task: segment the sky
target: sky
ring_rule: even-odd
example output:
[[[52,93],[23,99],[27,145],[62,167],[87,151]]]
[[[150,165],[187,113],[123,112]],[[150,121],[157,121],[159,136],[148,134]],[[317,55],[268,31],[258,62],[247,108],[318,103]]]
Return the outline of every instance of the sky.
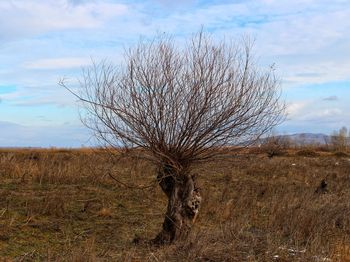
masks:
[[[90,64],[92,59],[96,61],[106,58],[110,61],[117,63],[121,60],[124,48],[134,45],[141,37],[151,38],[160,32],[166,32],[181,40],[203,28],[215,37],[227,37],[237,39],[243,35],[255,38],[254,51],[262,68],[273,64],[281,80],[282,96],[286,102],[288,115],[286,121],[275,130],[279,133],[290,134],[304,132],[323,133],[328,134],[345,126],[350,127],[350,0],[234,0],[230,1],[170,0],[131,0],[127,1],[109,0],[0,0],[0,147],[72,147],[89,146],[94,144],[91,132],[81,124],[76,99],[57,83],[61,77],[67,78],[69,83],[74,84],[81,75],[82,69]]]

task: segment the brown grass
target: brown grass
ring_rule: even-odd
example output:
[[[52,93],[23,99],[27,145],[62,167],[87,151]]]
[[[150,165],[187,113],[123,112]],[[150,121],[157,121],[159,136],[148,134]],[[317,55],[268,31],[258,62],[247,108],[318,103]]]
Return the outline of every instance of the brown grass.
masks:
[[[125,159],[118,161],[108,158],[104,151],[82,150],[4,150],[0,150],[0,257],[9,261],[160,261],[350,261],[350,159],[345,155],[338,157],[332,154],[289,151],[287,155],[270,159],[264,154],[247,153],[233,156],[224,160],[196,167],[194,171],[199,174],[204,203],[192,233],[186,241],[159,248],[132,244],[134,237],[153,238],[160,229],[166,206],[166,199],[157,187],[142,189],[130,188],[117,183],[107,175],[110,170],[122,183],[147,185],[154,183],[154,167],[144,162]],[[315,193],[323,178],[327,183],[327,191]]]

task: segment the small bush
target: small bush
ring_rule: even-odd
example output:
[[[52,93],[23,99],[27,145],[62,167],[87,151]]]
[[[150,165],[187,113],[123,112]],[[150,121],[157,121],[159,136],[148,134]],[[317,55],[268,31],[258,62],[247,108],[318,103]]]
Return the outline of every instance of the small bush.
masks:
[[[338,151],[333,154],[333,155],[337,157],[349,157],[349,154],[346,153],[342,151]]]
[[[286,154],[286,150],[290,147],[291,143],[289,139],[287,137],[281,136],[270,136],[264,140],[261,146],[261,151],[267,154],[268,157],[271,158],[275,156],[282,156]]]
[[[305,149],[301,150],[296,153],[298,156],[309,157],[315,157],[319,156],[319,154],[313,150],[311,149]]]

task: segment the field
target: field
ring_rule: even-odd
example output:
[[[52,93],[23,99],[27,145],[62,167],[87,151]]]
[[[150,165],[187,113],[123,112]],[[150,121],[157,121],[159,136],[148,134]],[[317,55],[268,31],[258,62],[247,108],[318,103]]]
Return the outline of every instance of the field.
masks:
[[[193,172],[198,173],[204,202],[189,239],[172,245],[157,248],[143,244],[134,244],[133,240],[140,237],[150,239],[160,231],[167,200],[154,181],[155,167],[145,162],[126,159],[115,161],[102,151],[94,151],[90,149],[70,150],[48,149],[1,149],[0,154],[0,257],[5,261],[350,261],[350,157],[340,153],[290,150],[284,155],[268,158],[265,153],[249,152],[233,155],[227,159],[197,166]],[[109,171],[117,178],[117,182],[109,176]]]

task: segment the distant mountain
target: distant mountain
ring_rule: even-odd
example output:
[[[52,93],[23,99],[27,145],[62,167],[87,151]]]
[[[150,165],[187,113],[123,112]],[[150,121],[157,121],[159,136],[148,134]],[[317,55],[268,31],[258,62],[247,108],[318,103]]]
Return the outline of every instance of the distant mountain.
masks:
[[[313,133],[296,133],[298,134],[287,135],[283,135],[278,137],[284,137],[290,140],[291,140],[291,142],[298,144],[318,144],[323,145],[330,142],[331,136],[320,133],[315,134]]]
[[[331,136],[320,133],[295,133],[297,134],[285,135],[279,135],[273,136],[282,142],[283,140],[287,140],[296,145],[324,145],[330,142],[331,140]],[[264,138],[260,140],[260,144],[262,144],[266,142],[269,138]]]

